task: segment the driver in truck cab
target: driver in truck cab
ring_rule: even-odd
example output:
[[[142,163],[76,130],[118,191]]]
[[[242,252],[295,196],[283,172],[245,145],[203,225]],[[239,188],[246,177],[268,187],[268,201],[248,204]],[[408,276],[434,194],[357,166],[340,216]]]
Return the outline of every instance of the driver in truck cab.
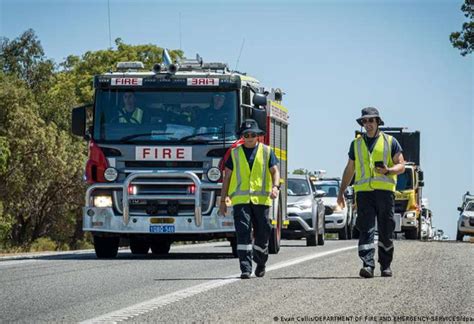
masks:
[[[143,120],[143,110],[136,106],[135,101],[135,95],[133,91],[128,91],[123,93],[122,100],[123,98],[123,106],[120,110],[118,116],[119,123],[124,124],[141,124]]]

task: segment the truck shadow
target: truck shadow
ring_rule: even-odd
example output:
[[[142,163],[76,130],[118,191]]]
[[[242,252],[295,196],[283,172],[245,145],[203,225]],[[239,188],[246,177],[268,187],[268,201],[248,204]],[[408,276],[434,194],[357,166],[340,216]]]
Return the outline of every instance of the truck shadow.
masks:
[[[135,255],[129,252],[119,252],[117,257],[108,259],[107,258],[101,259],[97,258],[94,252],[81,255],[71,254],[47,256],[33,257],[18,258],[14,260],[4,260],[7,261],[19,261],[30,260],[33,262],[34,260],[49,261],[58,261],[62,260],[81,261],[91,260],[106,261],[131,260],[204,260],[227,259],[232,259],[235,257],[230,253],[204,253],[200,252],[190,253],[171,252],[170,254],[158,255],[151,254]],[[4,261],[0,261],[1,265]]]

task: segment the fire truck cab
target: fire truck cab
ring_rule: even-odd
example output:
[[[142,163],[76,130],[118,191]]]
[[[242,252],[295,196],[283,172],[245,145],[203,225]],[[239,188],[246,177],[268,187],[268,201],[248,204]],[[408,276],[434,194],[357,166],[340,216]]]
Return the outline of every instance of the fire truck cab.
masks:
[[[83,230],[92,233],[97,258],[112,258],[117,255],[119,245],[128,241],[133,254],[146,254],[151,248],[152,254],[167,254],[172,242],[228,238],[235,256],[237,251],[232,207],[224,218],[218,214],[224,158],[232,147],[240,145],[238,130],[243,119],[253,118],[267,134],[259,139],[272,147],[278,159],[282,179],[280,195],[274,202],[270,217],[273,227],[269,253],[279,253],[281,228],[287,224],[286,208],[287,204],[286,177],[287,173],[288,111],[281,103],[283,94],[279,89],[264,90],[256,79],[239,72],[229,70],[225,63],[205,63],[199,58],[172,63],[165,49],[162,63],[155,64],[152,71],[145,71],[142,62],[122,62],[117,64],[117,71],[94,76],[94,104],[72,109],[72,132],[88,141],[89,153],[84,175],[88,184],[83,211]]]

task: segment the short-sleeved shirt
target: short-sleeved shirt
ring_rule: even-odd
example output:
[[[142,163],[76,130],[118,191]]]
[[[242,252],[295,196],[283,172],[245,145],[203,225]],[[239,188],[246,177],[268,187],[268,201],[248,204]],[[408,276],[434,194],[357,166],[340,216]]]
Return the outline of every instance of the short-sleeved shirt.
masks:
[[[379,138],[380,134],[378,136],[371,138],[366,135],[368,134],[363,134],[363,138],[368,148],[370,153],[372,153],[378,138]],[[391,148],[391,152],[392,158],[398,153],[402,153],[403,151],[402,147],[396,139],[397,138],[393,137]],[[354,161],[355,161],[354,142],[352,140],[348,154],[350,159]]]
[[[260,145],[261,144],[257,144],[254,148],[246,148],[243,144],[242,147],[245,155],[250,168],[251,170],[254,162],[257,151],[258,145]],[[269,163],[268,165],[269,169],[278,164],[278,160],[273,151],[273,150],[270,149],[270,154]],[[233,170],[233,163],[232,158],[233,157],[229,156],[225,164],[225,167],[230,169]]]

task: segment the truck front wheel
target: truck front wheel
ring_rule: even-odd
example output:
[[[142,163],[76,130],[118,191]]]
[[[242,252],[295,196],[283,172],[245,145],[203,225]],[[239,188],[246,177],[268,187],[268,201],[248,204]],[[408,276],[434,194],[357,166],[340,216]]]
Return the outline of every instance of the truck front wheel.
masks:
[[[464,236],[464,235],[458,231],[457,232],[456,239],[457,241],[461,241],[462,243]]]
[[[281,232],[282,222],[283,222],[282,215],[282,206],[281,197],[279,197],[278,201],[277,222],[276,226],[272,228],[270,237],[269,242],[269,254],[278,254],[280,249]]]
[[[117,256],[120,239],[119,237],[106,237],[94,236],[94,247],[97,258],[103,259],[107,259],[114,258]]]
[[[414,240],[418,239],[419,235],[419,231],[416,227],[415,229],[407,230],[405,232],[405,238],[410,240]]]

